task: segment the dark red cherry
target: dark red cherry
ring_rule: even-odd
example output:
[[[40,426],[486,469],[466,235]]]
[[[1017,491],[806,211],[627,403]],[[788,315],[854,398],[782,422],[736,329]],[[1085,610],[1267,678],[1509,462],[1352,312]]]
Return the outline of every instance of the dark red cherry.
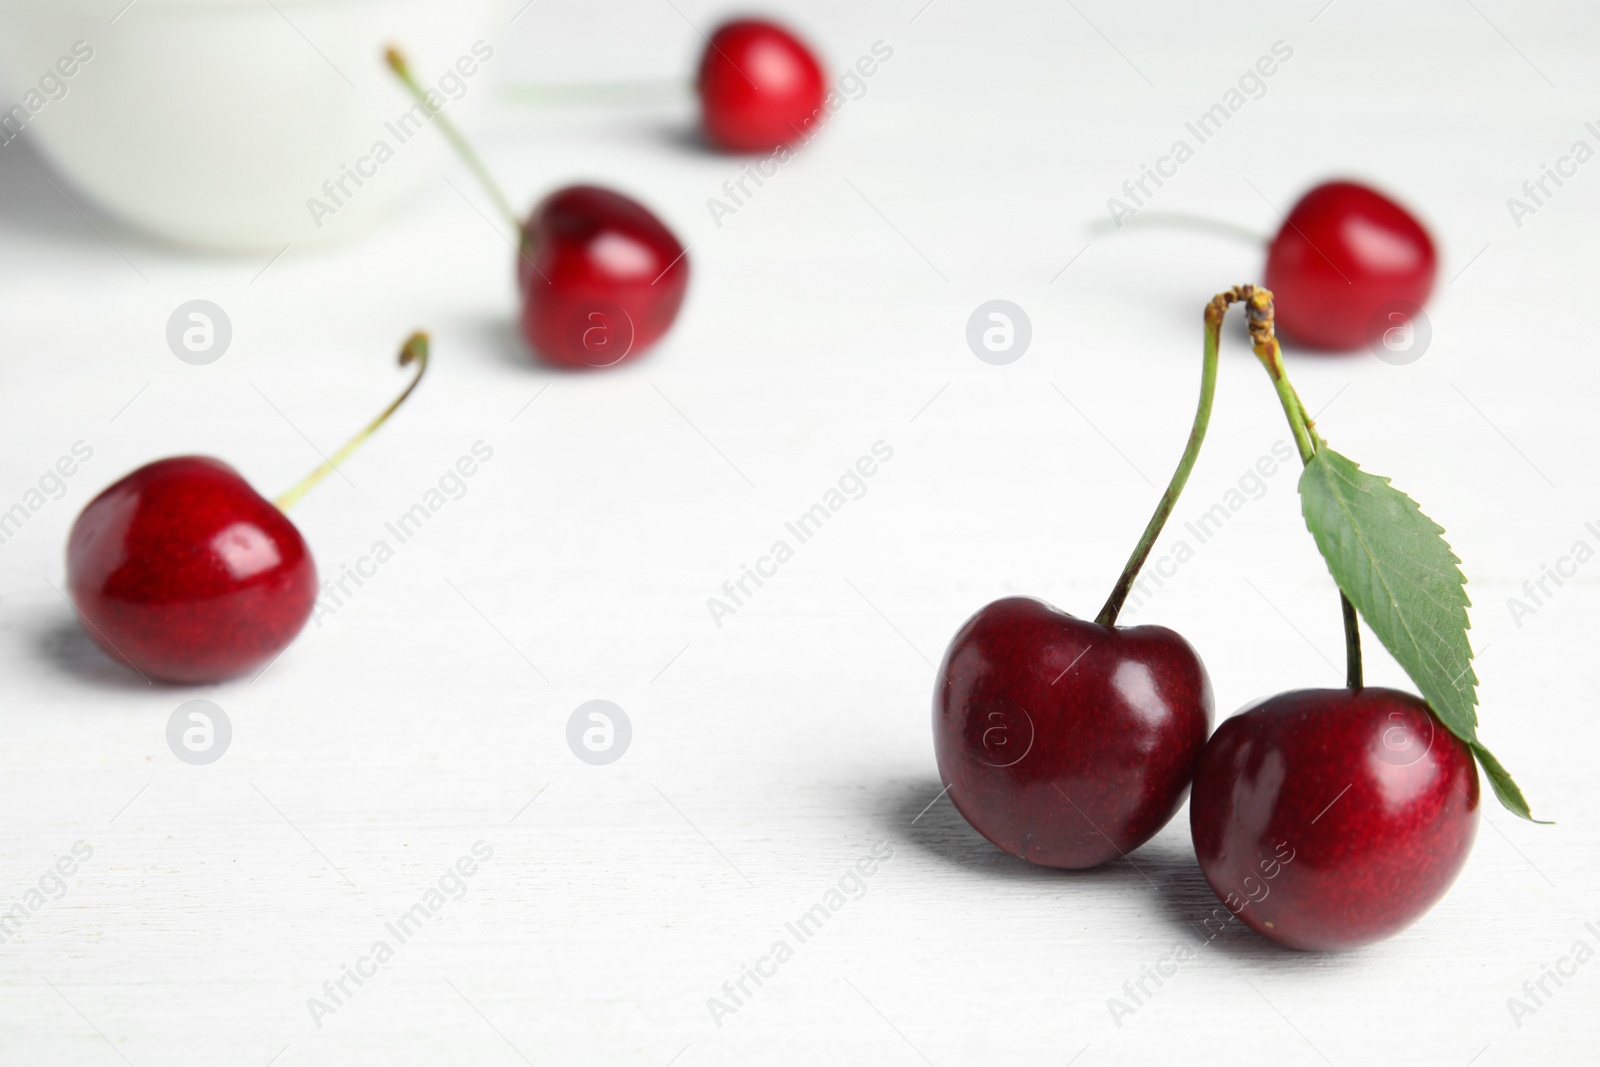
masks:
[[[810,128],[821,121],[826,88],[821,66],[810,49],[786,29],[767,21],[748,19],[728,22],[714,32],[702,57],[697,83],[702,109],[702,126],[709,143],[726,151],[740,153],[767,152],[802,139]]]
[[[1393,689],[1292,690],[1261,702],[1223,722],[1204,749],[1192,789],[1191,824],[1198,861],[1213,891],[1239,919],[1268,938],[1297,949],[1345,949],[1386,938],[1412,923],[1441,898],[1460,872],[1475,836],[1479,805],[1478,777],[1470,749],[1443,726],[1419,697]]]
[[[946,652],[932,709],[938,770],[955,806],[973,827],[1004,851],[1037,864],[1062,868],[1091,868],[1133,850],[1166,825],[1182,803],[1212,720],[1212,695],[1208,677],[1194,649],[1176,632],[1157,626],[1110,627],[1073,617],[1035,599],[1014,597],[987,604],[961,627]]]
[[[1384,313],[1394,310],[1408,317],[1424,305],[1432,289],[1437,265],[1434,245],[1426,230],[1407,210],[1375,190],[1353,182],[1337,181],[1315,186],[1296,203],[1269,248],[1265,269],[1265,285],[1275,296],[1277,330],[1295,342],[1319,349],[1352,350],[1367,344],[1376,317],[1391,325]]]
[[[161,460],[141,467],[109,487],[86,506],[72,528],[67,548],[67,582],[87,635],[106,653],[152,679],[184,683],[211,683],[265,668],[293,639],[308,619],[318,592],[316,569],[304,539],[283,512],[252,489],[231,466],[209,457],[185,456]]]
[[[529,345],[549,362],[568,367],[605,367],[639,355],[656,342],[671,326],[684,299],[689,277],[689,259],[676,237],[647,208],[631,198],[598,186],[578,185],[553,192],[534,209],[523,228],[523,249],[518,258],[518,279],[523,295],[522,332]]]

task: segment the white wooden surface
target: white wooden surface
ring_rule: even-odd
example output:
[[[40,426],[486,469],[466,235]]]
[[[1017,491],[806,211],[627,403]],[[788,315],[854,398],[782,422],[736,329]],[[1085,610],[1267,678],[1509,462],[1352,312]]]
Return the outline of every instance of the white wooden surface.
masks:
[[[1197,5],[829,3],[798,12],[837,72],[883,39],[895,54],[813,145],[718,227],[704,205],[741,166],[684,143],[685,109],[535,111],[499,102],[474,125],[484,151],[520,202],[569,179],[599,178],[641,195],[693,246],[691,298],[668,342],[646,360],[600,375],[560,375],[529,365],[509,325],[514,297],[507,244],[448,186],[361,243],[280,258],[191,259],[65,203],[25,145],[0,149],[1,505],[8,507],[79,439],[94,456],[0,551],[0,905],[12,906],[81,840],[93,855],[0,949],[0,1063],[21,1064],[997,1063],[1582,1063],[1600,1036],[1600,962],[1586,962],[1518,1027],[1506,1001],[1596,933],[1595,562],[1517,626],[1505,603],[1600,521],[1593,469],[1595,243],[1600,163],[1588,163],[1518,228],[1504,201],[1592,132],[1597,15],[1574,5],[1294,3],[1230,20]],[[1107,1002],[1193,932],[1213,902],[1193,862],[1185,814],[1130,860],[1078,875],[1033,869],[996,853],[941,802],[928,736],[932,665],[965,615],[999,594],[1029,592],[1081,613],[1096,609],[1177,455],[1194,399],[1201,304],[1221,286],[1258,278],[1259,250],[1177,230],[1087,239],[1111,197],[1280,38],[1295,56],[1161,192],[1152,210],[1201,212],[1263,230],[1312,180],[1352,171],[1391,189],[1427,217],[1444,254],[1429,352],[1407,367],[1366,358],[1294,358],[1291,371],[1334,444],[1410,491],[1446,526],[1472,580],[1485,735],[1554,827],[1527,827],[1491,805],[1460,883],[1423,921],[1393,940],[1349,955],[1297,955],[1231,929],[1118,1025]],[[294,513],[327,575],[354,561],[477,440],[494,458],[374,578],[259,679],[190,691],[146,686],[87,645],[59,594],[65,531],[93,492],[143,461],[192,450],[228,458],[269,494],[296,478],[398,387],[391,349],[415,325],[435,331],[437,365],[407,411]],[[1330,588],[1281,473],[1133,617],[1178,627],[1204,654],[1223,712],[1280,688],[1338,683],[1339,623]],[[687,68],[716,4],[539,2],[507,29],[500,79],[669,75]],[[1285,431],[1265,380],[1236,336],[1224,362],[1215,426],[1178,521],[1214,504]],[[704,604],[880,439],[894,457],[744,608],[715,627]],[[480,840],[493,858],[319,1028],[306,1006]],[[236,340],[213,366],[180,364],[162,338],[171,309],[198,296],[227,309]],[[999,296],[1027,309],[1033,348],[1010,367],[979,363],[962,339],[970,310]],[[196,695],[225,707],[235,738],[213,766],[179,763],[163,738],[173,708]],[[635,733],[621,761],[594,768],[567,750],[567,716],[595,697],[622,705]],[[785,930],[881,840],[894,854],[805,945]],[[706,1004],[782,939],[797,951],[720,1027]],[[463,170],[449,179],[487,212]],[[1401,679],[1375,650],[1372,677]]]

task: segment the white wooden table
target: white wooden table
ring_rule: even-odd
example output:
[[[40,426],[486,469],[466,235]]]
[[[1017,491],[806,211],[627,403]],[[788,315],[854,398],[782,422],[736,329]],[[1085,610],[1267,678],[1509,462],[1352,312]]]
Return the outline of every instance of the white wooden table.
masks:
[[[1593,132],[1598,16],[1563,4],[1299,2],[1231,22],[1197,5],[828,3],[787,6],[840,70],[883,40],[894,52],[819,139],[719,223],[705,205],[743,166],[685,144],[686,107],[541,111],[500,101],[472,131],[520,202],[570,179],[597,178],[642,196],[692,247],[690,300],[665,345],[637,364],[586,376],[531,366],[512,328],[512,259],[464,170],[394,223],[357,244],[261,257],[190,258],[66,204],[24,142],[0,149],[0,507],[9,508],[80,440],[94,455],[0,547],[0,909],[25,909],[0,944],[0,1062],[82,1064],[933,1063],[1553,1063],[1593,1059],[1600,963],[1584,962],[1520,1021],[1507,1006],[1582,941],[1597,949],[1595,562],[1519,621],[1506,602],[1580,540],[1600,547],[1592,426],[1600,369],[1592,349],[1600,163],[1587,163],[1518,228],[1505,199]],[[1414,364],[1299,356],[1290,369],[1332,443],[1413,494],[1446,527],[1472,581],[1484,735],[1554,827],[1524,825],[1490,803],[1470,862],[1449,897],[1403,935],[1349,955],[1295,955],[1233,928],[1122,1019],[1107,1009],[1214,906],[1192,857],[1185,814],[1128,861],[1078,875],[1035,869],[996,853],[940,799],[929,736],[933,665],[961,620],[992,597],[1028,592],[1080,613],[1097,608],[1178,454],[1195,397],[1202,303],[1220,287],[1259,278],[1260,250],[1195,232],[1148,229],[1089,239],[1106,203],[1280,39],[1294,56],[1160,191],[1149,210],[1200,212],[1267,231],[1310,182],[1349,171],[1415,205],[1442,245],[1431,348]],[[197,450],[230,460],[269,495],[293,481],[399,387],[391,349],[416,325],[434,330],[436,365],[406,411],[294,512],[326,576],[336,576],[480,440],[494,456],[370,579],[257,680],[188,690],[147,686],[88,646],[61,597],[63,541],[77,510],[105,484],[151,458]],[[1131,618],[1175,626],[1202,651],[1223,713],[1281,688],[1339,684],[1340,629],[1332,593],[1282,474]],[[719,4],[540,2],[507,28],[501,80],[664,75],[686,70]],[[1286,433],[1266,381],[1231,333],[1213,430],[1177,521],[1206,510]],[[706,606],[879,441],[893,451],[865,487],[719,627]],[[202,368],[175,360],[162,335],[171,309],[198,297],[223,306],[235,329],[226,357]],[[1015,364],[981,363],[963,339],[971,310],[998,297],[1025,308],[1034,339]],[[167,719],[191,697],[222,706],[234,732],[221,760],[191,767],[167,748]],[[610,765],[587,765],[567,747],[568,717],[595,698],[626,710],[632,746]],[[803,942],[787,927],[844,881],[837,911]],[[388,927],[420,902],[429,918],[401,941]],[[1404,681],[1370,640],[1370,678]]]

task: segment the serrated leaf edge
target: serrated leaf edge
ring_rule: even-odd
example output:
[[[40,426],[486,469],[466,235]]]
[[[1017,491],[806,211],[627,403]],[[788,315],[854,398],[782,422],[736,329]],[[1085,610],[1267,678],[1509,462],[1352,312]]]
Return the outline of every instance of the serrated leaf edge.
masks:
[[[1471,741],[1469,745],[1474,755],[1482,766],[1492,790],[1502,806],[1524,820],[1540,825],[1554,825],[1550,821],[1537,819],[1532,816],[1530,806],[1512,776],[1485,745],[1478,741]]]
[[[1551,821],[1534,818],[1527,800],[1509,772],[1476,736],[1477,678],[1472,664],[1476,657],[1469,639],[1465,672],[1471,676],[1471,685],[1466,691],[1472,722],[1471,736],[1464,737],[1446,723],[1446,728],[1466,743],[1489,782],[1490,788],[1502,806],[1520,818],[1538,825],[1552,825]],[[1458,579],[1462,611],[1473,603],[1466,591],[1467,578],[1460,568],[1461,560],[1445,537],[1446,530],[1423,511],[1417,501],[1392,484],[1391,478],[1364,470],[1356,461],[1328,447],[1319,440],[1318,457],[1325,451],[1343,460],[1358,472],[1388,488],[1414,510],[1415,514],[1426,522],[1445,549]],[[1398,610],[1398,601],[1382,570],[1374,564],[1370,568],[1379,586],[1387,597],[1391,611],[1400,619],[1412,641],[1420,651],[1423,646],[1416,640],[1415,632]],[[1376,560],[1368,543],[1340,495],[1334,492],[1334,502],[1347,519],[1346,525],[1358,540],[1361,552],[1370,560]],[[1353,493],[1370,493],[1369,489],[1349,478],[1328,460],[1321,467]],[[1305,496],[1302,488],[1302,516],[1336,584],[1347,595],[1323,549],[1323,540],[1313,528],[1304,508]],[[1441,674],[1448,674],[1448,667],[1435,656],[1429,656]],[[1301,479],[1302,485],[1312,469],[1308,463]],[[1408,561],[1421,566],[1423,562],[1402,554]],[[1459,673],[1450,684],[1458,688],[1461,677]],[[1471,630],[1470,613],[1466,619],[1464,629]]]
[[[1347,525],[1357,539],[1361,551],[1372,564],[1370,569],[1378,586],[1385,596],[1393,613],[1418,651],[1434,665],[1440,675],[1451,678],[1450,686],[1465,697],[1471,729],[1469,736],[1464,736],[1447,723],[1446,727],[1469,744],[1476,743],[1477,678],[1472,666],[1475,656],[1469,640],[1465,674],[1471,678],[1471,685],[1463,692],[1460,688],[1463,673],[1456,673],[1452,678],[1450,667],[1435,655],[1429,655],[1406,616],[1398,610],[1398,601],[1393,587],[1382,569],[1376,565],[1376,557],[1339,494],[1333,493],[1334,502],[1347,519]],[[1312,462],[1328,453],[1346,461],[1357,471],[1379,482],[1405,501],[1428,525],[1444,546],[1456,577],[1460,579],[1461,608],[1471,607],[1470,597],[1465,592],[1466,577],[1460,569],[1460,560],[1444,536],[1446,531],[1422,510],[1419,504],[1405,492],[1393,486],[1391,478],[1363,470],[1357,462],[1322,444]],[[1353,493],[1367,493],[1371,491],[1343,475],[1331,462],[1325,460],[1322,469]],[[1321,552],[1322,539],[1311,525],[1303,506],[1305,497],[1302,489],[1302,516]],[[1447,613],[1455,607],[1454,599],[1442,605],[1430,595],[1429,602]],[[1327,558],[1326,553],[1322,553],[1336,584],[1340,581]],[[1302,475],[1302,484],[1312,468],[1309,463]],[[1437,630],[1428,627],[1435,637],[1442,637]],[[1469,616],[1464,629],[1471,629]],[[1410,560],[1421,565],[1422,561]]]

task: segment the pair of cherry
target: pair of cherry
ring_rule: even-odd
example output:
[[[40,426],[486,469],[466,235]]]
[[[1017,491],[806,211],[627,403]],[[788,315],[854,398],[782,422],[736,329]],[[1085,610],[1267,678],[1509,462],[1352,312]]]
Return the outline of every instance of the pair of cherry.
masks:
[[[1006,852],[1042,866],[1084,870],[1128,855],[1169,822],[1192,785],[1191,824],[1198,863],[1216,895],[1241,921],[1279,943],[1302,949],[1350,948],[1389,936],[1421,916],[1446,892],[1465,862],[1479,818],[1479,781],[1471,750],[1439,724],[1423,699],[1387,688],[1307,689],[1272,696],[1228,719],[1210,738],[1213,709],[1210,681],[1194,648],[1179,633],[1156,625],[1121,627],[1077,618],[1034,599],[1015,597],[992,602],[963,624],[946,653],[934,702],[934,730],[938,767],[953,804],[974,828]]]
[[[1363,686],[1355,600],[1386,614],[1378,634],[1399,658],[1389,624],[1408,627],[1413,597],[1434,608],[1459,595],[1460,617],[1430,615],[1440,634],[1458,627],[1465,648],[1465,594],[1452,580],[1454,557],[1430,519],[1408,527],[1415,503],[1326,448],[1286,376],[1274,331],[1272,292],[1241,286],[1218,296],[1207,306],[1205,359],[1199,407],[1182,460],[1103,609],[1091,622],[1029,598],[1005,598],[980,609],[954,636],[941,666],[932,709],[938,770],[954,805],[973,827],[1006,852],[1040,865],[1082,870],[1128,855],[1167,824],[1192,788],[1190,821],[1199,867],[1227,911],[1272,940],[1303,949],[1348,948],[1389,936],[1414,921],[1442,896],[1461,870],[1475,834],[1479,810],[1477,755],[1507,806],[1530,819],[1520,792],[1476,739],[1471,716],[1446,728],[1427,701],[1406,692]],[[1223,315],[1234,302],[1245,302],[1254,349],[1272,378],[1312,484],[1302,479],[1302,498],[1319,498],[1314,473],[1340,461],[1349,493],[1373,497],[1373,528],[1304,515],[1342,589],[1349,672],[1347,689],[1288,691],[1250,706],[1212,733],[1213,699],[1209,678],[1193,646],[1162,626],[1117,627],[1116,617],[1188,479],[1209,423]],[[1338,547],[1357,541],[1370,567],[1353,583]],[[1372,534],[1379,527],[1405,530],[1391,544]],[[1430,647],[1426,671],[1443,661]],[[1358,587],[1370,578],[1378,592]]]

